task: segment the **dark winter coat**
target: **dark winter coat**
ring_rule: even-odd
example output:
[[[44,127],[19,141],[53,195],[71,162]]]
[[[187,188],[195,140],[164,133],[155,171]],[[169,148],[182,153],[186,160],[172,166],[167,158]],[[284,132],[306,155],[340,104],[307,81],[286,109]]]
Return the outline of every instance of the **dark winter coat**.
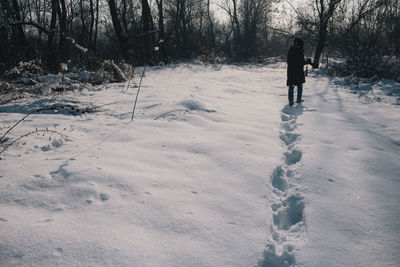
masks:
[[[294,85],[299,85],[303,83],[305,83],[305,79],[304,66],[305,62],[304,57],[304,53],[303,49],[299,46],[291,46],[288,52],[287,59],[288,66],[287,69],[287,86]]]

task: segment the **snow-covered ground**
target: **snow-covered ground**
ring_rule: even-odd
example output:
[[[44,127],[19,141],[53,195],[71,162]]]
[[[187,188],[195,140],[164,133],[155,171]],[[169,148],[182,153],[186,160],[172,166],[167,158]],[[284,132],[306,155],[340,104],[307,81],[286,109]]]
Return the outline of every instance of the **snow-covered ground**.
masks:
[[[111,84],[94,91],[68,93],[60,96],[20,100],[0,107],[1,135],[30,111],[47,106],[62,105],[79,109],[101,105],[87,114],[74,116],[62,109],[48,110],[30,115],[7,134],[6,144],[31,131],[40,131],[24,138],[1,154],[0,169],[0,266],[329,266],[400,266],[400,120],[399,106],[389,104],[384,101],[367,103],[341,87],[342,80],[328,78],[311,73],[304,88],[304,104],[288,108],[285,64],[255,65],[207,65],[195,63],[148,68],[143,79],[134,120],[130,122],[139,76],[126,92],[126,84]]]

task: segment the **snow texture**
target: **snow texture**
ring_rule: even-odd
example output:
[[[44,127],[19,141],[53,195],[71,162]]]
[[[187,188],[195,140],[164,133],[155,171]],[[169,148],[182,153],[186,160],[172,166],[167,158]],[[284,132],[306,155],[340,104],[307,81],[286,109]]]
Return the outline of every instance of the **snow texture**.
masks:
[[[140,77],[135,77],[126,91],[127,83],[109,84],[94,90],[71,91],[57,96],[49,95],[40,99],[23,98],[0,106],[1,136],[22,117],[32,113],[2,139],[2,147],[28,132],[42,129],[55,130],[27,136],[1,154],[0,171],[0,266],[272,266],[397,266],[400,262],[399,228],[400,210],[400,113],[395,101],[365,101],[350,90],[343,90],[344,79],[328,79],[311,71],[304,86],[304,103],[291,107],[287,106],[286,67],[282,62],[265,65],[207,65],[200,62],[194,63],[148,67],[142,81],[140,94],[133,122],[129,123]],[[371,84],[372,90],[384,90],[386,82]],[[32,112],[42,107],[54,107],[38,113]],[[91,109],[97,112],[78,112]]]

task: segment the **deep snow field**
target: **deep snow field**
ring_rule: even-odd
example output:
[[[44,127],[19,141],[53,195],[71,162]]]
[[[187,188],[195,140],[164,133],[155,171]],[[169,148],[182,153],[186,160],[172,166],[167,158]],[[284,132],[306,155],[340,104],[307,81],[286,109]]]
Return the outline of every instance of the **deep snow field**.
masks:
[[[140,77],[136,76],[128,89],[126,84],[109,84],[90,91],[72,92],[35,99],[25,98],[0,107],[0,136],[31,111],[51,105],[72,105],[81,109],[94,106],[100,107],[92,112],[75,116],[61,110],[49,110],[30,115],[7,134],[6,144],[31,131],[51,129],[27,136],[1,154],[0,169],[0,266],[282,266],[400,266],[400,108],[382,93],[385,82],[374,85],[374,95],[382,95],[379,101],[368,101],[342,86],[345,80],[328,78],[311,71],[304,86],[304,103],[291,107],[287,106],[286,63],[263,65],[211,65],[192,63],[147,68],[143,78],[134,119],[130,120]]]

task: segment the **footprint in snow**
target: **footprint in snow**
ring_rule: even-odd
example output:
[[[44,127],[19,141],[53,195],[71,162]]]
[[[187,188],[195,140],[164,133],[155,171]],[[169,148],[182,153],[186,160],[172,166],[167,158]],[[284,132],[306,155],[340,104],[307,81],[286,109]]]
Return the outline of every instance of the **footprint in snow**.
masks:
[[[182,106],[191,111],[196,111],[194,110],[200,111],[204,111],[210,113],[216,112],[216,110],[214,110],[206,109],[200,102],[192,100],[185,100],[178,103]]]
[[[273,214],[273,222],[272,233],[273,241],[267,245],[267,249],[264,252],[264,260],[259,262],[259,266],[269,267],[293,266],[296,264],[295,257],[293,253],[294,247],[286,242],[286,234],[282,231],[301,232],[303,228],[304,212],[305,203],[302,196],[298,193],[292,194],[288,194],[289,183],[288,178],[292,177],[294,174],[292,169],[284,170],[287,167],[298,163],[302,158],[302,153],[299,149],[293,148],[297,141],[302,136],[294,131],[300,124],[297,123],[297,117],[303,113],[303,106],[300,104],[295,107],[286,106],[282,109],[281,116],[281,129],[279,137],[288,151],[284,153],[283,159],[286,164],[275,167],[270,177],[272,186],[276,195],[280,196],[278,190],[284,193],[287,197],[283,199],[279,198],[279,202],[272,204],[271,207]]]
[[[109,195],[105,194],[106,193],[101,193],[99,196],[100,200],[104,202],[105,201],[106,201],[110,198]]]
[[[282,127],[286,132],[290,132],[297,128],[297,126],[295,122],[294,122],[288,121],[290,122],[286,122],[282,123]]]
[[[53,149],[57,148],[63,145],[63,140],[61,139],[56,139],[52,141],[51,144],[45,145],[47,146],[42,146],[41,149],[43,152],[49,151]]]
[[[292,226],[297,224],[303,221],[303,217],[305,204],[302,196],[298,194],[293,194],[295,195],[291,195],[284,200],[281,207],[279,207],[273,216],[273,221],[276,226],[279,230],[289,230]]]
[[[281,142],[282,140],[285,144],[287,146],[292,144],[299,139],[300,135],[296,133],[284,132],[286,133],[281,133],[280,136]]]
[[[282,113],[281,116],[281,120],[285,122],[285,121],[289,121],[291,118],[291,116],[287,115]]]
[[[283,192],[287,190],[288,186],[287,182],[284,177],[284,171],[281,166],[279,166],[275,168],[271,176],[271,178],[272,186],[277,189]]]
[[[291,151],[287,152],[284,153],[285,158],[285,162],[287,165],[291,165],[295,164],[300,161],[302,157],[302,153],[301,151],[296,149],[292,149]]]
[[[56,256],[61,256],[63,254],[64,250],[62,248],[58,247],[59,248],[55,248],[53,252],[53,255]]]
[[[283,267],[294,266],[296,261],[295,262],[295,257],[293,253],[293,246],[291,245],[282,246],[280,245],[275,245],[269,244],[265,251],[264,252],[264,260],[258,263],[260,267]]]

